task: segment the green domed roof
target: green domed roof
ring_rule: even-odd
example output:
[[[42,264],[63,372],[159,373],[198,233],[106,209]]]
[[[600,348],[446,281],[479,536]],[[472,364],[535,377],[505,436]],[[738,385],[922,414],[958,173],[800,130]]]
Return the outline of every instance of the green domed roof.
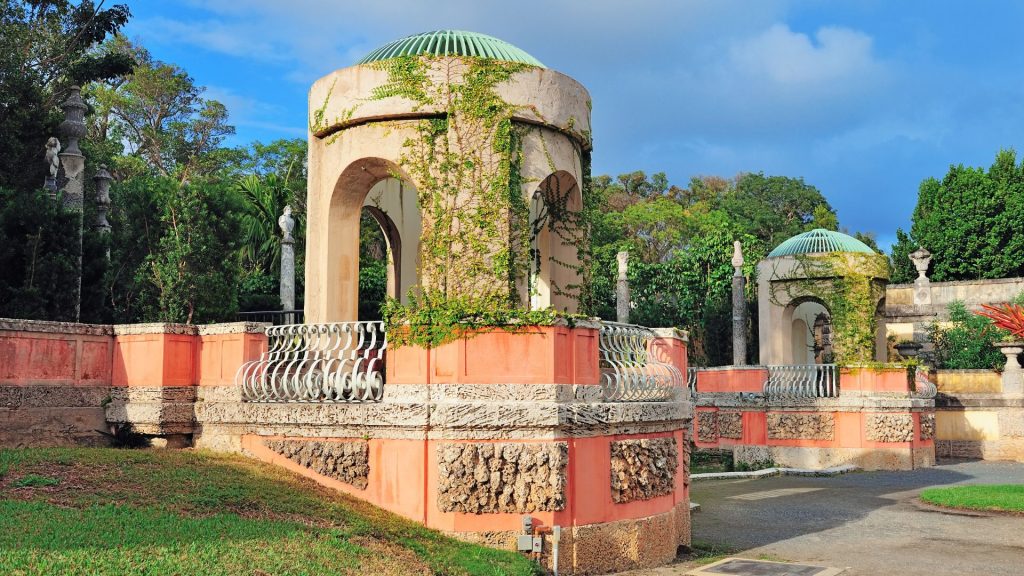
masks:
[[[779,244],[767,257],[776,257],[800,254],[846,252],[876,254],[871,248],[859,240],[846,234],[818,228],[792,237]]]
[[[440,56],[464,56],[495,59],[504,61],[524,63],[544,68],[542,63],[524,51],[505,41],[486,35],[472,32],[456,30],[436,30],[406,37],[389,43],[371,52],[356,64],[363,64],[408,55],[430,54]]]

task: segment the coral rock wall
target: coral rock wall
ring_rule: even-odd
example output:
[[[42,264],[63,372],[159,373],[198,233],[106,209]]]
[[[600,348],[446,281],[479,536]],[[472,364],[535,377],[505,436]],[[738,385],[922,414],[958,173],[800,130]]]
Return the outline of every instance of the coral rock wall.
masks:
[[[360,489],[367,488],[369,472],[369,454],[367,441],[341,441],[270,440],[263,442],[269,449],[288,458],[321,475],[341,481]]]
[[[520,513],[563,510],[565,504],[566,468],[568,458],[568,444],[564,442],[547,443],[452,443],[438,446],[438,507],[444,512],[489,513]]]
[[[768,413],[767,418],[768,438],[774,439],[832,440],[834,436],[835,424],[834,415],[830,413],[815,414],[797,413]]]
[[[659,496],[673,493],[678,462],[678,448],[675,438],[656,438],[615,441],[610,444],[611,458],[611,485],[613,502],[620,503],[649,499]]]
[[[867,440],[882,442],[907,442],[913,440],[914,434],[913,416],[909,414],[873,414],[868,416],[867,429]]]
[[[697,429],[698,441],[708,443],[718,442],[718,434],[717,413],[709,411],[699,411],[697,414]]]
[[[738,412],[718,412],[718,424],[719,436],[723,438],[736,439],[741,439],[743,431],[742,414]]]

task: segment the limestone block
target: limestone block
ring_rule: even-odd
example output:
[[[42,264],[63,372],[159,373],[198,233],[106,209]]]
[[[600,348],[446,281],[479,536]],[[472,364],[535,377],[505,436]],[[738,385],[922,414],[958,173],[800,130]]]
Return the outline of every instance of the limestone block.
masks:
[[[369,455],[368,442],[362,441],[271,440],[265,440],[264,445],[271,450],[323,476],[339,480],[360,489],[365,489],[368,483],[369,465]]]
[[[673,493],[678,462],[678,447],[674,437],[667,438],[635,439],[610,442],[611,462],[611,488],[613,502],[620,503],[650,499],[655,497]]]
[[[920,417],[920,440],[932,440],[935,436],[935,413],[922,413]]]
[[[736,439],[741,439],[743,433],[742,414],[738,412],[718,412],[718,428],[719,436],[723,438]]]
[[[767,420],[768,438],[774,439],[832,440],[834,436],[835,424],[833,413],[821,413],[813,414],[780,412],[782,413],[768,413]]]
[[[706,443],[714,443],[718,441],[718,435],[717,412],[707,411],[699,411],[697,414],[697,431],[698,441]]]
[[[568,444],[564,442],[546,443],[460,443],[442,444],[437,447],[438,469],[438,506],[442,512],[490,513],[521,513],[562,510],[565,506],[566,472],[568,457]]]

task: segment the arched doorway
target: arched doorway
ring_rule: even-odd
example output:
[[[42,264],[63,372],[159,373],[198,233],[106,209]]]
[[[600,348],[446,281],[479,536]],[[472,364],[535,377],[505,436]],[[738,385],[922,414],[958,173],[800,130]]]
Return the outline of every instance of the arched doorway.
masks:
[[[530,309],[542,309],[550,306],[560,311],[577,312],[580,284],[580,269],[579,248],[585,237],[578,216],[582,208],[582,194],[575,177],[565,171],[558,171],[543,179],[531,195],[530,202],[530,266],[528,288]]]
[[[831,314],[825,303],[814,297],[797,298],[787,306],[783,318],[783,329],[788,331],[786,340],[790,343],[785,363],[798,365],[830,363],[832,359]]]
[[[320,288],[325,294],[319,295],[324,307],[323,322],[346,322],[360,319],[359,311],[372,310],[360,302],[360,257],[368,255],[363,253],[363,227],[370,223],[378,228],[386,249],[376,251],[384,262],[390,286],[386,295],[403,298],[409,288],[417,284],[416,264],[421,222],[415,190],[396,164],[380,158],[365,158],[351,163],[341,173],[330,201],[327,235],[327,250],[321,252],[322,261],[311,263],[322,267],[325,272]],[[367,235],[371,242],[377,230]]]

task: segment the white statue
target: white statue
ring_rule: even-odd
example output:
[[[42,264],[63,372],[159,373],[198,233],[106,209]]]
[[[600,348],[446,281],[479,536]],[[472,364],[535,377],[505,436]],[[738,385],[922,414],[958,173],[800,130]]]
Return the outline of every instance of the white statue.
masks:
[[[55,179],[58,173],[60,163],[59,154],[61,150],[61,145],[57,138],[51,136],[46,143],[46,152],[45,156],[46,162],[49,168],[50,177]]]
[[[283,233],[283,241],[294,241],[292,234],[294,227],[294,220],[291,215],[292,211],[290,206],[286,205],[283,214],[278,218],[278,223]]]
[[[737,240],[734,243],[734,253],[732,259],[732,263],[733,267],[738,269],[742,267],[744,263],[744,258],[742,252],[741,242]]]

